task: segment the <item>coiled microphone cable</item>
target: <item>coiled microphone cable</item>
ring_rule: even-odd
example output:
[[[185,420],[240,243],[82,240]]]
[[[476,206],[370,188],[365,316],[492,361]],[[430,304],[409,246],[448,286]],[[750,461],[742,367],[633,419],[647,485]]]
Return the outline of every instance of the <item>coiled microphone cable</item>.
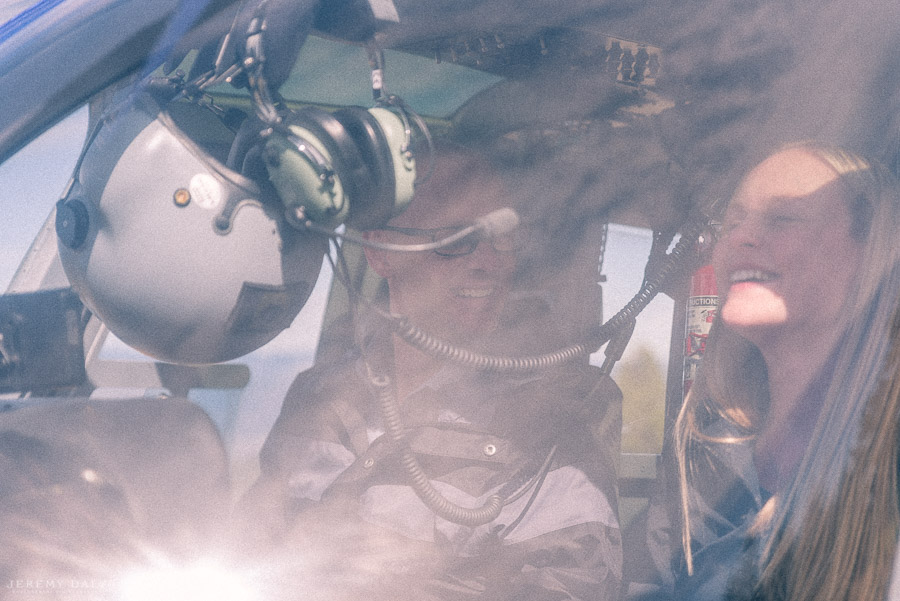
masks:
[[[518,357],[486,355],[462,348],[434,337],[416,326],[404,317],[370,306],[374,313],[387,321],[391,328],[402,340],[437,359],[447,360],[477,369],[496,372],[526,372],[555,367],[597,351],[622,328],[633,328],[636,317],[660,291],[669,278],[679,270],[706,226],[706,219],[695,219],[690,221],[678,242],[657,271],[647,278],[639,291],[622,309],[599,328],[589,340],[542,355]],[[504,505],[521,496],[521,492],[535,483],[539,486],[550,466],[555,448],[529,484],[517,494],[505,498],[499,494],[491,495],[481,507],[469,508],[455,504],[434,488],[406,441],[399,410],[389,377],[373,372],[367,360],[369,380],[376,392],[387,435],[399,449],[401,465],[409,477],[410,484],[416,494],[437,516],[457,524],[473,527],[489,523],[498,517]]]
[[[705,221],[698,219],[692,221],[661,266],[653,275],[647,278],[639,291],[619,312],[598,328],[586,341],[541,355],[517,357],[487,355],[463,348],[435,337],[409,321],[406,317],[390,313],[376,308],[375,313],[387,321],[394,333],[413,347],[437,359],[446,360],[477,369],[495,372],[528,372],[559,366],[582,356],[596,352],[622,328],[632,327],[637,316],[660,291],[669,278],[682,268],[682,263],[695,246],[698,238],[706,226]]]

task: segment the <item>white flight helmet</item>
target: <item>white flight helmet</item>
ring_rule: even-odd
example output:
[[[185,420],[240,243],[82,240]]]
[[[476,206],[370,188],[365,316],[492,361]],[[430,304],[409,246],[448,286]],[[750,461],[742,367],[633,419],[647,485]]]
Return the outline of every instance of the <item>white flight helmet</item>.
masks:
[[[103,120],[82,155],[71,187],[57,206],[56,220],[61,261],[72,286],[87,306],[123,341],[150,356],[169,362],[201,365],[233,359],[259,348],[289,326],[306,301],[318,277],[327,245],[326,238],[293,228],[284,221],[284,205],[253,180],[229,168],[212,155],[226,156],[233,135],[211,110],[186,102],[162,110],[148,97],[142,97]],[[184,131],[204,131],[205,147],[201,147]]]

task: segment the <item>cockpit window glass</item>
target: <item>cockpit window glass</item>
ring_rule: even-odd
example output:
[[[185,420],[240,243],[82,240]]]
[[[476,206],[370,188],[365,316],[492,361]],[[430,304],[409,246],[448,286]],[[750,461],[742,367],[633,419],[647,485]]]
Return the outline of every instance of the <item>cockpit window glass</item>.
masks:
[[[669,358],[669,335],[672,327],[674,303],[671,297],[660,294],[638,316],[632,337],[620,361],[615,366],[611,374],[623,392],[622,452],[627,453],[660,453],[662,444],[667,366]],[[627,304],[641,288],[644,267],[651,249],[653,232],[645,228],[610,224],[602,270],[605,280],[603,287],[603,306],[604,320],[608,320]],[[591,356],[591,363],[601,366],[605,359],[604,349]]]
[[[894,370],[900,272],[896,173],[900,172],[899,2],[856,3],[623,3],[548,1],[381,2],[34,0],[1,3],[0,66],[0,157],[33,140],[0,165],[0,292],[67,292],[75,317],[28,349],[30,359],[59,349],[87,374],[75,382],[12,381],[21,359],[16,317],[0,304],[0,474],[20,444],[5,425],[28,419],[30,405],[104,407],[111,422],[64,441],[41,412],[29,432],[91,509],[104,481],[67,447],[113,460],[131,452],[121,472],[122,495],[162,491],[196,509],[250,499],[249,526],[305,554],[310,532],[325,539],[318,565],[368,575],[363,592],[327,598],[396,598],[395,590],[369,591],[399,573],[433,575],[431,559],[453,557],[452,590],[526,591],[525,597],[615,598],[677,580],[662,555],[702,577],[718,573],[717,535],[735,566],[759,565],[764,591],[813,589],[830,552],[878,573],[836,567],[860,598],[894,598],[886,592],[900,514],[897,509],[896,451],[899,387],[877,388]],[[380,563],[362,546],[313,521],[335,507],[357,509],[348,538],[382,525],[394,534],[441,547]],[[208,494],[209,458],[196,451],[194,422],[153,411],[171,401],[199,419],[222,469],[226,502]],[[762,558],[733,555],[731,523],[750,523]],[[148,426],[130,432],[113,418],[117,401],[135,402]],[[0,583],[28,582],[43,574],[34,568],[8,579],[0,548]],[[787,198],[808,208],[799,215],[771,215]],[[92,123],[84,149],[84,178],[66,186]],[[835,599],[847,597],[840,578],[823,580]],[[200,469],[161,479],[158,474],[194,462]],[[853,471],[860,448],[875,469]],[[33,530],[9,548],[34,549]],[[138,512],[171,504],[139,498]],[[165,518],[198,518],[175,505]],[[554,565],[583,558],[600,566]],[[40,531],[66,531],[47,518]],[[627,338],[621,357],[606,353]],[[553,565],[513,565],[543,558]]]
[[[41,135],[0,165],[0,214],[7,216],[0,224],[0,290],[6,290],[36,235],[47,218],[69,179],[87,133],[88,111],[85,107],[77,110]]]
[[[357,46],[343,44],[311,36],[301,51],[294,70],[279,92],[290,100],[341,105],[359,105],[366,106],[371,104],[371,72],[365,49]],[[446,62],[437,62],[432,58],[388,50],[384,54],[386,68],[384,85],[390,92],[398,94],[418,112],[427,116],[448,117],[474,94],[503,79],[498,76]],[[342,73],[341,77],[334,77],[335,72]]]
[[[315,289],[306,305],[291,326],[264,347],[233,362],[248,368],[253,377],[240,389],[195,388],[187,391],[189,398],[206,412],[215,423],[227,446],[234,449],[238,480],[245,469],[244,481],[252,476],[259,446],[277,416],[281,401],[295,373],[310,366],[313,362],[331,282],[331,271],[326,266],[320,274]],[[0,289],[7,289],[69,180],[85,139],[88,127],[88,108],[82,107],[49,129],[0,165],[0,213],[9,216],[0,226]],[[111,333],[106,338],[97,362],[120,362],[120,375],[129,373],[125,363],[152,365],[154,360],[125,344]],[[147,386],[147,378],[135,378],[136,386],[128,386],[126,376],[113,378],[115,385],[97,387],[90,396],[98,400],[137,396],[153,396],[170,391],[162,387]]]
[[[365,48],[311,35],[302,48],[291,74],[278,91],[288,101],[306,104],[320,104],[328,106],[367,106],[372,104],[371,80],[372,74]],[[444,61],[437,61],[433,58],[392,50],[384,50],[384,58],[386,66],[384,86],[389,92],[399,95],[420,114],[438,118],[448,118],[475,94],[502,80],[500,76]],[[227,96],[245,96],[246,92],[227,84],[219,84],[210,88],[212,94]]]
[[[217,388],[215,380],[181,391],[195,404],[202,408],[215,424],[231,457],[235,487],[240,488],[250,485],[258,472],[258,454],[261,446],[278,415],[286,392],[297,373],[313,365],[332,284],[332,274],[328,265],[324,265],[315,287],[306,304],[289,327],[260,349],[222,365],[225,370],[231,369],[233,375],[220,376],[222,382],[242,381],[238,388]],[[113,335],[108,335],[99,357],[99,362],[122,362],[121,371],[127,369],[124,363],[152,365],[155,360],[130,347]],[[174,391],[161,387],[146,387],[147,379],[143,379],[144,387],[110,386],[94,390],[91,397],[97,399],[170,394]],[[240,380],[245,369],[250,377],[245,381]]]

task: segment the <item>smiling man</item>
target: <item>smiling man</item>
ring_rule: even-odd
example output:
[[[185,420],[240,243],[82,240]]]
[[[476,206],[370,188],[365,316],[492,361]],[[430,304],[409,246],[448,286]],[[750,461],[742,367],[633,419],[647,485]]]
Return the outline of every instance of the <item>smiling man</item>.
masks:
[[[402,315],[434,336],[458,345],[480,347],[497,334],[502,313],[507,306],[517,261],[516,252],[523,234],[520,230],[495,238],[481,240],[474,235],[448,247],[425,253],[401,253],[365,248],[369,266],[388,282],[390,312]],[[429,242],[446,237],[486,215],[508,204],[501,177],[492,166],[476,155],[443,151],[430,178],[416,192],[415,201],[385,228],[366,233],[370,240],[400,244]],[[395,374],[401,396],[417,387],[440,368],[440,362],[396,339],[393,345]]]
[[[302,573],[320,599],[510,600],[618,598],[622,575],[621,543],[617,512],[616,473],[621,425],[621,395],[613,382],[589,364],[577,364],[527,373],[489,373],[428,355],[388,332],[383,319],[367,319],[364,311],[357,321],[357,348],[341,361],[324,361],[298,376],[289,391],[280,416],[261,453],[261,477],[245,499],[246,530],[263,543],[265,563],[282,567],[293,576]],[[389,310],[456,348],[520,356],[546,346],[550,328],[522,327],[523,315],[511,308],[521,230],[494,235],[473,234],[442,248],[415,253],[366,248],[367,262],[387,282]],[[411,206],[384,228],[364,234],[371,242],[412,245],[440,240],[509,203],[501,173],[484,158],[464,151],[439,151],[433,173],[417,191]],[[494,495],[503,502],[496,512],[479,513]],[[403,440],[399,443],[386,425],[398,421]],[[384,391],[394,398],[396,410],[385,409]]]

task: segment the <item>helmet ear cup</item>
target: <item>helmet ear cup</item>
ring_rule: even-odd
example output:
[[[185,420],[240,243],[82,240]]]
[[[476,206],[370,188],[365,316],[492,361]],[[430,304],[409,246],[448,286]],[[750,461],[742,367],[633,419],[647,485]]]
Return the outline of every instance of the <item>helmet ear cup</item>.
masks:
[[[408,150],[408,132],[400,118],[385,108],[347,107],[332,113],[312,106],[287,114],[279,126],[269,128],[258,140],[257,148],[265,168],[267,179],[278,193],[290,219],[308,220],[327,227],[336,227],[342,223],[357,229],[373,229],[385,224],[392,216],[405,208],[411,199],[415,175],[415,162]],[[244,152],[241,144],[233,147],[233,159],[244,153],[242,168],[245,172],[255,151],[253,147]]]
[[[331,169],[340,181],[346,195],[352,202],[363,197],[371,177],[368,167],[354,139],[340,121],[327,111],[313,107],[309,107],[294,112],[285,120],[287,126],[296,125],[311,132],[328,151],[331,161]]]
[[[327,227],[335,227],[347,220],[352,203],[365,193],[365,184],[371,180],[368,168],[352,138],[341,123],[329,112],[313,107],[309,107],[287,113],[280,124],[263,133],[261,140],[261,151],[268,177],[286,208],[289,219],[293,215],[302,220],[307,219]]]
[[[390,145],[379,123],[371,112],[361,107],[347,107],[336,112],[334,116],[342,125],[355,144],[367,168],[368,181],[360,183],[361,196],[354,199],[359,202],[353,208],[347,224],[358,229],[371,229],[384,224],[391,218],[394,209],[396,196],[394,170]]]

